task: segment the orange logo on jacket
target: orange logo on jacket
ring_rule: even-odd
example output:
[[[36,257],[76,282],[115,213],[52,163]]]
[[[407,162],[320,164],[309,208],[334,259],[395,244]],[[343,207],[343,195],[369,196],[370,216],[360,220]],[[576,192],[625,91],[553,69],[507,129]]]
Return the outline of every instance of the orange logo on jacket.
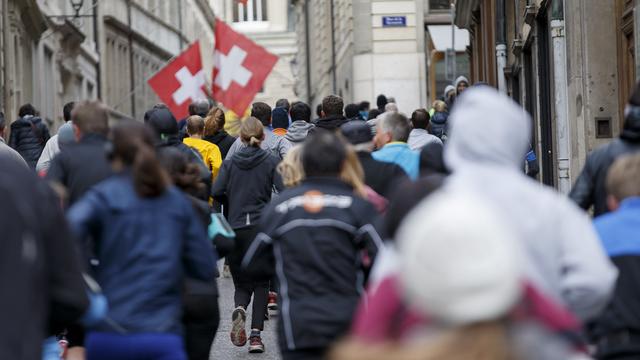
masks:
[[[324,207],[324,198],[322,192],[316,190],[312,190],[305,193],[303,197],[303,207],[307,212],[312,213],[319,213]]]

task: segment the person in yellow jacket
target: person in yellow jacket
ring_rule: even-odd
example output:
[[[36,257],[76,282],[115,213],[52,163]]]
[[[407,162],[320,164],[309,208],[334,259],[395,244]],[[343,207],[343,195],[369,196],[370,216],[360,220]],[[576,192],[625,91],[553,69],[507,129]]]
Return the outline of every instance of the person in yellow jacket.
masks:
[[[203,140],[205,123],[201,116],[196,115],[188,117],[187,121],[186,128],[189,137],[184,138],[183,143],[197,150],[201,155],[205,163],[211,172],[212,182],[213,183],[219,171],[223,161],[221,153],[217,145],[207,141]]]

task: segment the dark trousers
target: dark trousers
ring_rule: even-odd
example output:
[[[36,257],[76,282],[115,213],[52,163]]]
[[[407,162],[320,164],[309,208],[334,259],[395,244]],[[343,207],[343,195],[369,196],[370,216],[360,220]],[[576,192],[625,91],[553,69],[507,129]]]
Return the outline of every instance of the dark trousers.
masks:
[[[157,360],[186,360],[185,354],[183,348],[184,344],[181,336],[176,334],[154,333],[127,334],[125,335],[113,333],[93,332],[88,334],[86,342],[86,351],[88,360],[111,360],[115,359],[124,360],[152,359]]]
[[[323,348],[315,348],[311,349],[302,349],[296,350],[290,351],[292,350],[281,349],[281,353],[283,360],[324,360],[326,357],[327,349]]]
[[[262,282],[244,282],[234,283],[235,287],[234,301],[236,307],[241,306],[246,309],[251,301],[251,297],[253,293],[252,315],[251,328],[262,331],[264,326],[264,321],[267,308],[269,285],[269,281],[264,281]]]
[[[185,349],[189,360],[207,360],[219,325],[220,315],[219,317],[218,297],[215,293],[211,295],[184,295],[184,314],[183,318]]]

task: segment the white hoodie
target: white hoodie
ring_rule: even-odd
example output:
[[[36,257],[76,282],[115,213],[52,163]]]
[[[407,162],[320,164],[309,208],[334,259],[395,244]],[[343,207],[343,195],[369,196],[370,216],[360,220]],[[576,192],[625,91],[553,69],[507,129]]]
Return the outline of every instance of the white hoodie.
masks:
[[[544,187],[524,175],[519,168],[530,145],[531,121],[527,113],[510,99],[488,86],[468,89],[458,100],[449,118],[451,134],[444,152],[445,163],[453,172],[446,186],[452,190],[473,190],[500,209],[504,219],[515,227],[526,252],[525,274],[541,291],[564,304],[584,321],[593,317],[605,306],[614,288],[617,272],[604,251],[588,215],[571,202],[568,198],[551,188]]]

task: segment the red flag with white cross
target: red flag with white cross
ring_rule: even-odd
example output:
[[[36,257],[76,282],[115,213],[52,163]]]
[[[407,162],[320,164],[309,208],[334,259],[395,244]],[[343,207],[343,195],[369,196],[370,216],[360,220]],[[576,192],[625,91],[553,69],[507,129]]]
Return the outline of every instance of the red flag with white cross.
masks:
[[[202,62],[199,42],[196,42],[188,48],[148,80],[148,83],[161,100],[162,102],[166,104],[177,119],[181,119],[188,116],[188,105],[195,100],[207,99],[206,90],[206,77]]]
[[[277,56],[269,52],[245,36],[235,31],[223,21],[216,19],[215,28],[215,39],[213,81],[213,95],[215,99],[237,114],[243,114],[262,87],[266,79],[278,60]]]

